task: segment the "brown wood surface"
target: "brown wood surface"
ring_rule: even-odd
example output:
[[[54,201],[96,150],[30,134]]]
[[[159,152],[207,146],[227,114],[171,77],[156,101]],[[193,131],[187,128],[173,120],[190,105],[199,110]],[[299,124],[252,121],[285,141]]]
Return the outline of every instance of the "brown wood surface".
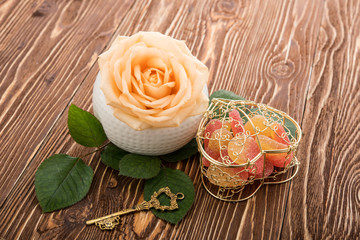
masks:
[[[345,1],[341,3],[332,0],[325,3],[313,67],[302,125],[302,129],[305,133],[304,140],[305,144],[301,145],[298,153],[301,158],[301,166],[298,178],[304,181],[293,181],[290,186],[288,205],[284,222],[282,239],[296,239],[303,238],[326,239],[333,238],[337,239],[360,238],[360,137],[359,133],[360,121],[359,115],[360,105],[360,7],[359,1]]]
[[[359,238],[360,227],[359,134],[359,117],[360,1],[307,1],[303,0],[241,1],[196,1],[148,1],[144,0],[126,1],[49,1],[0,1],[0,239],[240,239],[254,239]],[[94,226],[85,226],[86,220],[133,206],[142,200],[143,181],[118,176],[117,172],[103,165],[97,152],[83,159],[95,170],[94,179],[89,193],[83,200],[71,207],[51,213],[43,214],[35,196],[34,177],[36,170],[44,159],[56,153],[66,153],[73,156],[82,156],[91,150],[75,144],[68,133],[66,124],[68,106],[72,103],[91,111],[92,86],[98,71],[97,57],[117,35],[130,35],[139,31],[158,31],[185,41],[193,53],[210,68],[209,92],[219,89],[231,90],[249,99],[266,103],[287,112],[302,125],[304,136],[298,154],[301,163],[299,175],[290,183],[264,187],[250,200],[236,204],[219,201],[209,195],[201,185],[199,166],[197,156],[170,166],[185,171],[194,182],[196,193],[195,202],[186,217],[176,226],[157,219],[149,211],[123,216],[121,225],[113,231],[102,232]]]

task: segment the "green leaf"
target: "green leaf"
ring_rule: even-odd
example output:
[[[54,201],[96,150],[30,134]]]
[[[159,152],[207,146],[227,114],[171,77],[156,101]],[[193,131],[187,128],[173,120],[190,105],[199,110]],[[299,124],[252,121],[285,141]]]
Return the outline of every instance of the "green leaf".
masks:
[[[299,138],[299,137],[296,132],[297,127],[296,129],[296,127],[289,119],[285,118],[285,127],[290,131],[291,135],[295,138]]]
[[[197,153],[198,153],[198,148],[197,143],[195,138],[190,141],[190,142],[180,149],[174,152],[164,155],[160,156],[160,158],[168,162],[177,162],[188,158]]]
[[[101,152],[101,161],[106,165],[118,171],[119,171],[119,166],[120,160],[126,155],[130,153],[126,151],[119,148],[113,144],[109,144],[109,145],[105,147],[104,151]]]
[[[175,210],[169,211],[163,211],[152,209],[151,211],[158,217],[166,221],[171,223],[176,224],[184,217],[190,208],[193,203],[195,196],[195,191],[194,186],[190,178],[183,171],[167,168],[162,168],[159,174],[155,177],[149,180],[146,180],[144,187],[144,196],[145,200],[149,201],[154,192],[156,192],[161,188],[165,187],[169,187],[172,193],[176,194],[180,192],[184,194],[184,199],[177,201],[179,208]],[[169,205],[169,199],[166,195],[162,194],[158,198],[162,206],[163,205]]]
[[[220,90],[213,92],[209,98],[210,103],[211,102],[213,98],[220,98],[232,100],[246,100],[246,99],[230,91],[224,90]]]
[[[52,156],[45,160],[39,167],[35,175],[35,185],[36,195],[43,212],[49,212],[73,205],[83,199],[88,192],[93,178],[93,172],[92,168],[86,165],[80,158],[76,158],[63,154],[58,154]]]
[[[134,178],[143,179],[148,179],[154,177],[159,174],[161,161],[159,157],[153,156],[147,156],[135,154],[128,154],[123,157],[119,163],[119,175],[122,175]]]
[[[224,90],[219,90],[214,92],[213,92],[209,98],[210,103],[215,98],[219,98],[231,100],[246,100],[246,99],[230,91]],[[219,109],[218,109],[215,112],[217,116],[219,113]],[[224,117],[229,117],[228,113],[227,112],[225,116],[224,114]],[[213,118],[217,118],[219,117],[215,117]]]
[[[99,147],[107,138],[100,122],[90,113],[79,108],[73,104],[69,107],[68,118],[68,126],[70,134],[75,141],[80,144],[84,146],[91,147]]]

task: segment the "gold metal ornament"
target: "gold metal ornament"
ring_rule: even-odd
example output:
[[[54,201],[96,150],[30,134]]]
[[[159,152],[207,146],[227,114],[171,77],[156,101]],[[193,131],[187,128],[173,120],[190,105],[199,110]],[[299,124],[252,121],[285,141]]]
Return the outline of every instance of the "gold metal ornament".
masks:
[[[202,119],[200,123],[196,137],[200,154],[201,179],[204,187],[212,196],[225,201],[236,202],[246,200],[250,198],[265,184],[278,184],[287,182],[294,178],[298,171],[300,164],[296,156],[298,145],[301,139],[302,133],[298,123],[287,114],[269,106],[251,101],[233,100],[214,98]],[[266,170],[271,161],[276,161],[280,159],[285,163],[282,165],[273,166],[273,170],[270,175]],[[269,149],[268,143],[274,144],[274,140],[267,136],[270,135],[281,143],[280,146],[286,146],[279,149]],[[220,124],[220,128],[216,129],[213,133],[206,131],[208,124]],[[258,154],[249,153],[248,147],[250,143],[259,147]],[[234,109],[237,110],[241,119],[236,120],[230,114]],[[255,118],[261,119],[260,124],[260,128],[254,121]],[[239,129],[235,134],[235,129]],[[288,128],[291,124],[292,129]],[[207,149],[204,148],[207,143]]]
[[[133,212],[145,210],[148,210],[152,208],[163,211],[167,210],[169,211],[174,210],[178,208],[177,199],[182,200],[185,196],[181,192],[176,194],[172,193],[169,187],[165,187],[160,189],[152,195],[150,201],[145,201],[139,204],[132,208],[126,209],[109,215],[99,218],[87,221],[86,220],[86,224],[89,225],[95,224],[97,226],[102,230],[113,230],[116,226],[120,224],[120,216]],[[170,198],[170,206],[162,206],[157,198],[163,193]]]

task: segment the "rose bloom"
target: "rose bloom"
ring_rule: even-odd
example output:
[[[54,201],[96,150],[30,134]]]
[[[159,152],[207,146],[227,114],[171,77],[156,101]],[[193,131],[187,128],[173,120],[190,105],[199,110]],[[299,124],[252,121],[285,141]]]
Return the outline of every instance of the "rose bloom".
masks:
[[[120,36],[115,40],[110,49],[99,56],[99,63],[101,75],[101,87],[106,99],[106,103],[112,107],[114,116],[136,130],[141,130],[149,128],[170,127],[177,127],[186,118],[204,113],[208,105],[208,98],[202,91],[208,80],[209,73],[207,67],[194,57],[183,41],[180,41],[156,32],[140,32],[130,37]]]

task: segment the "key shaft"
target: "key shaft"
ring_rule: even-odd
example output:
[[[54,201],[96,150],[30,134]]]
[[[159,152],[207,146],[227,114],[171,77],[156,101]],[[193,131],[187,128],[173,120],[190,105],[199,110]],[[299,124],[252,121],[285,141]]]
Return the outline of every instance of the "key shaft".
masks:
[[[116,217],[137,211],[148,210],[153,207],[153,204],[149,201],[145,201],[141,203],[132,208],[122,210],[118,212],[99,218],[86,221],[86,224],[89,225],[94,224],[97,222],[104,221],[102,220],[113,218],[111,217]]]

